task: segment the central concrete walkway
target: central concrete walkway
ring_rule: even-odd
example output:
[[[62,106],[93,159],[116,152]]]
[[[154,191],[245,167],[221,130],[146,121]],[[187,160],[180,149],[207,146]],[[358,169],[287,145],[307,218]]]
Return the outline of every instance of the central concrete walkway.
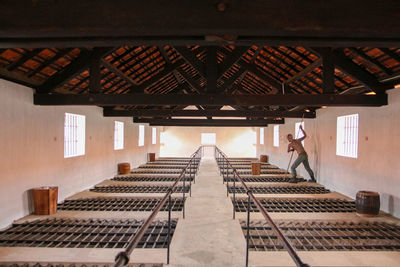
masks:
[[[217,165],[214,159],[208,158],[203,158],[199,168],[199,173],[196,179],[196,183],[192,188],[192,197],[188,199],[185,206],[186,210],[186,219],[180,218],[171,245],[171,257],[170,266],[245,266],[245,241],[238,220],[232,220],[232,211],[233,207],[230,198],[226,197],[226,188],[222,183],[222,178],[219,174]]]

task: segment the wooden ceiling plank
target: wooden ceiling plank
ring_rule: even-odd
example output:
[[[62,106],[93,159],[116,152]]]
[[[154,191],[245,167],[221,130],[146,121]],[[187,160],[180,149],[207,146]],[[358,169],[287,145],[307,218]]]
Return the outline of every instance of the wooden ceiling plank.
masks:
[[[104,109],[102,114],[106,117],[180,117],[178,116],[187,117],[246,117],[269,118],[275,118],[279,117],[284,118],[302,118],[304,114],[304,118],[315,118],[316,116],[315,112],[304,112],[278,111],[254,110],[223,110],[217,109],[195,110],[174,110],[146,109],[124,110]]]
[[[34,94],[34,105],[89,105],[106,106],[129,105],[152,105],[156,106],[171,105],[200,105],[219,106],[224,105],[255,106],[266,106],[270,105],[283,106],[295,106],[299,105],[312,106],[380,106],[387,104],[387,95],[383,93],[375,95],[346,95],[324,94],[317,95],[277,94],[254,95],[236,94],[193,94],[189,95],[181,94],[165,94],[161,95],[147,94],[126,94],[122,95],[106,94],[99,94],[65,95],[57,94]]]

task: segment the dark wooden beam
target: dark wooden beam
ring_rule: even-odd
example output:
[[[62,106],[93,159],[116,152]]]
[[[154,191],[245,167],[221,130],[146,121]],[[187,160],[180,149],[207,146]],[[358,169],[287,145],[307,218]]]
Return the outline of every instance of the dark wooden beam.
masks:
[[[160,8],[160,2],[156,0],[142,1],[139,6],[136,1],[116,0],[99,0],[95,2],[78,0],[62,1],[43,0],[39,1],[21,0],[19,1],[3,1],[0,11],[0,44],[7,46],[18,47],[22,44],[49,47],[75,44],[71,47],[106,45],[126,45],[143,41],[154,43],[158,40],[164,40],[164,44],[173,44],[191,41],[195,43],[211,41],[218,42],[239,41],[244,40],[250,42],[268,40],[280,45],[293,45],[293,41],[299,45],[314,43],[314,46],[324,43],[330,46],[334,43],[349,46],[383,44],[387,47],[395,47],[399,45],[400,19],[399,5],[397,0],[387,0],[383,3],[378,3],[374,0],[362,0],[345,1],[341,0],[319,1],[310,0],[292,1],[290,5],[285,1],[267,1],[261,0],[245,1],[228,1],[226,10],[220,11],[217,7],[216,2],[207,0],[182,1],[172,0]]]
[[[127,75],[113,65],[109,62],[103,59],[101,61],[102,65],[125,81],[126,82],[132,86],[137,86],[137,83]]]
[[[304,118],[315,118],[316,116],[315,112],[302,112],[298,111],[294,112],[286,111],[275,111],[253,110],[153,110],[142,109],[128,110],[117,110],[104,108],[103,113],[104,117],[181,117],[244,117],[267,118],[302,118],[304,115]]]
[[[199,74],[205,78],[207,77],[205,70],[205,68],[204,63],[200,61],[192,51],[191,51],[186,47],[174,46],[175,50],[177,50],[180,55],[185,59],[187,63],[191,65],[195,70],[199,72]]]
[[[380,93],[385,91],[385,90],[393,88],[394,85],[388,84],[383,84],[379,82],[375,76],[371,74],[367,71],[363,69],[346,56],[342,51],[336,51],[333,51],[334,61],[336,66],[342,71],[346,73],[368,88],[375,92]]]
[[[395,84],[391,83],[382,83],[372,74],[355,63],[349,58],[345,55],[343,51],[337,49],[332,51],[333,57],[334,62],[336,67],[351,77],[356,80],[368,89],[373,91],[377,93],[382,93],[389,89],[393,88]],[[322,48],[318,47],[314,47],[310,49],[322,56],[324,52]]]
[[[207,47],[207,60],[206,67],[207,87],[207,93],[217,93],[217,84],[218,72],[217,51],[217,47],[215,46],[211,46]]]
[[[259,69],[256,65],[244,62],[245,61],[240,61],[240,65],[250,72],[257,76],[263,80],[267,83],[270,84],[273,89],[274,90],[270,93],[275,93],[279,92],[282,86],[280,82],[273,77],[271,76],[267,73]]]
[[[392,75],[393,73],[391,70],[386,67],[378,60],[369,56],[363,51],[353,47],[349,48],[348,49],[357,56],[361,57],[365,60],[366,60],[368,65],[372,65],[379,69],[380,70],[386,73],[386,75]]]
[[[229,127],[235,127],[239,126],[244,127],[259,126],[264,127],[270,124],[284,124],[284,119],[279,120],[267,119],[251,120],[241,119],[243,120],[235,119],[138,119],[134,118],[133,121],[135,123],[148,123],[154,126],[206,126]]]
[[[231,55],[228,56],[222,63],[220,69],[219,79],[235,64],[241,59],[241,57],[251,48],[248,46],[236,46]]]
[[[199,94],[203,92],[205,90],[187,73],[186,72],[186,71],[179,67],[175,70],[181,74],[181,75],[192,88]]]
[[[94,53],[96,53],[102,57],[111,52],[114,49],[106,47],[108,48],[101,48],[101,54],[98,50],[97,52],[93,51],[83,50],[77,58],[64,68],[60,71],[46,80],[42,85],[35,88],[38,93],[46,93],[50,92],[59,86],[71,80],[77,75],[86,69],[88,69]]]
[[[103,54],[102,50],[98,48],[95,48],[92,54],[90,59],[89,70],[89,92],[92,93],[99,93],[101,89],[101,58]]]
[[[238,70],[226,80],[225,79],[223,86],[222,84],[221,92],[223,92],[233,85],[236,80],[242,77],[243,79],[242,75],[243,75],[248,71],[243,67],[242,67]]]
[[[303,77],[314,70],[322,64],[322,58],[319,58],[305,67],[305,68],[293,76],[285,81],[285,86]]]
[[[184,64],[184,60],[179,60],[172,64],[168,63],[167,63],[164,70],[158,73],[152,77],[141,84],[135,87],[130,87],[130,93],[141,93],[146,92],[146,88],[168,75],[172,72],[178,68],[183,64]]]
[[[72,50],[74,49],[72,48],[65,48],[67,49],[63,49],[57,53],[54,57],[48,59],[43,62],[35,69],[28,73],[30,74],[26,75],[29,77],[35,76],[34,75],[50,65],[66,55]]]
[[[82,94],[78,95],[60,94],[34,94],[34,104],[39,105],[93,105],[104,106],[135,105],[139,106],[148,105],[156,106],[171,105],[197,105],[220,106],[226,105],[251,106],[266,106],[270,105],[283,106],[324,106],[378,106],[387,105],[387,94],[367,95],[332,95],[328,94],[318,95],[277,94],[255,95],[244,95],[206,94],[193,94],[189,95],[179,94],[165,94],[161,95],[141,94]]]
[[[328,46],[327,48],[321,48],[320,50],[322,53],[322,58],[323,62],[322,66],[323,72],[323,92],[327,94],[334,93],[335,91],[335,85],[334,81],[335,79],[335,75],[334,70],[335,72],[334,59],[331,47],[330,49]]]

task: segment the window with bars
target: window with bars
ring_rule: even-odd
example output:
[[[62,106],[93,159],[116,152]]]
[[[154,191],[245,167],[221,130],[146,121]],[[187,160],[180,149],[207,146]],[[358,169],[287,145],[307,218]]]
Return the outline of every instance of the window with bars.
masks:
[[[152,129],[152,144],[156,144],[157,142],[157,130],[154,126]]]
[[[300,130],[300,126],[301,124],[304,130],[305,128],[304,122],[299,122],[295,124],[295,137],[293,138],[297,139],[302,138],[304,135],[302,131]],[[304,147],[304,141],[303,139],[302,144]]]
[[[279,125],[275,125],[273,129],[274,130],[273,135],[273,144],[275,147],[279,147]]]
[[[73,114],[69,113],[65,113],[64,122],[64,158],[68,158],[83,155],[85,154],[85,116],[81,115]]]
[[[264,144],[264,128],[260,128],[259,135],[260,133],[259,141],[261,146],[262,145]]]
[[[160,140],[160,144],[165,144],[165,133],[164,132],[160,132],[160,138],[159,136]]]
[[[115,121],[114,134],[114,150],[122,150],[124,147],[124,124],[123,122]]]
[[[336,155],[347,157],[356,158],[358,157],[358,136],[359,118],[358,114],[351,114],[353,115],[341,116],[337,118],[337,136],[336,151]]]
[[[144,125],[139,125],[139,133],[138,146],[144,146],[144,138],[145,132]]]

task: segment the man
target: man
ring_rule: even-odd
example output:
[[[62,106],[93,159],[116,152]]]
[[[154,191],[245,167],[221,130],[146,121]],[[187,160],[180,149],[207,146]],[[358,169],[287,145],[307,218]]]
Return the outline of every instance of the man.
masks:
[[[290,143],[288,145],[288,153],[294,151],[298,152],[298,156],[294,163],[293,163],[291,167],[292,179],[289,181],[292,183],[296,183],[297,181],[296,176],[297,178],[296,168],[302,163],[309,174],[311,178],[310,182],[316,182],[313,171],[311,169],[309,165],[308,156],[301,142],[307,137],[306,133],[303,129],[302,125],[300,125],[300,129],[302,132],[304,136],[300,138],[296,139],[294,139],[292,134],[287,134],[287,138]]]

